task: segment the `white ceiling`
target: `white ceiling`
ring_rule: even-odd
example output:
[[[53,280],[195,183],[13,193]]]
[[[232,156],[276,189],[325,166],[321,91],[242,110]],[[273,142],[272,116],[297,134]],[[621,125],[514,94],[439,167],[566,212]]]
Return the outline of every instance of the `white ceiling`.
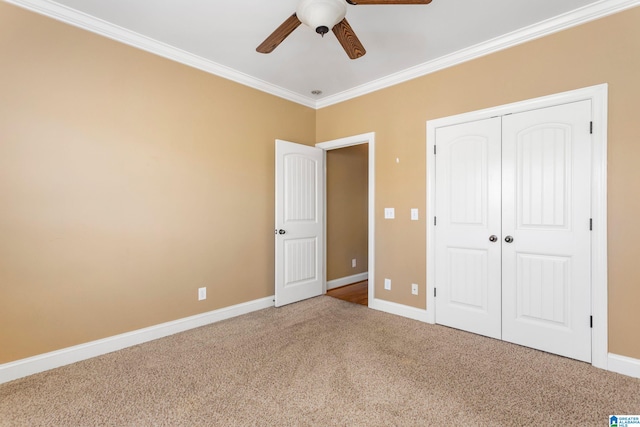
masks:
[[[10,2],[184,63],[312,107],[325,106],[559,30],[638,5],[640,0],[437,0],[428,5],[348,5],[347,18],[367,51],[365,56],[356,60],[349,59],[331,32],[322,38],[304,24],[297,29],[271,54],[260,54],[254,50],[271,32],[296,10],[297,0],[58,0],[5,0]],[[311,90],[322,90],[322,95],[312,95]]]

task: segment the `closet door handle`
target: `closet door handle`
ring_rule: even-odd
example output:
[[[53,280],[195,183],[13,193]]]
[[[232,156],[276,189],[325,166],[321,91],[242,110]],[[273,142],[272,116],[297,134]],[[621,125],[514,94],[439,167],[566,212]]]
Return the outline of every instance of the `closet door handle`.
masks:
[[[507,243],[511,243],[515,240],[514,239],[511,235],[505,237],[505,242]]]
[[[496,235],[492,235],[489,237],[489,241],[492,242],[496,242],[498,239]]]

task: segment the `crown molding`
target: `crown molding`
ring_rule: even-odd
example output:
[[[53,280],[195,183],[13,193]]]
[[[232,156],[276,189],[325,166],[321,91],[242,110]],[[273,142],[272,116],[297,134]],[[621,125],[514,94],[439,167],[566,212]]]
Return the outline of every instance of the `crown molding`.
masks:
[[[315,108],[315,100],[272,84],[225,66],[129,30],[49,0],[3,0],[9,3],[68,24],[97,34],[131,46],[209,73],[308,107]]]
[[[640,0],[602,0],[592,4],[538,23],[475,45],[436,59],[407,69],[334,95],[328,96],[317,101],[315,107],[318,109],[342,102],[401,83],[463,63],[484,56],[582,24],[635,7],[640,5]]]
[[[276,96],[309,107],[318,109],[342,102],[484,56],[591,21],[640,5],[640,0],[602,0],[562,15],[478,44],[347,90],[316,100],[190,53],[54,2],[50,0],[3,0],[12,4],[140,49],[203,71]]]

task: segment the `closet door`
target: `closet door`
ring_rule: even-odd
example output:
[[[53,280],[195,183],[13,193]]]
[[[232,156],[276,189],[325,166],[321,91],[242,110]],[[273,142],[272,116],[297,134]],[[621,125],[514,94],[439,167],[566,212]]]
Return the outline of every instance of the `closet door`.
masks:
[[[502,338],[508,341],[583,361],[591,361],[590,296],[591,283],[590,270],[590,229],[591,141],[589,128],[591,117],[590,100],[510,115],[503,117],[502,252]]]
[[[501,121],[500,117],[436,129],[437,148],[436,163],[436,210],[435,247],[437,263],[435,269],[437,295],[435,299],[437,323],[496,338],[501,338],[501,238],[500,234],[501,224]]]

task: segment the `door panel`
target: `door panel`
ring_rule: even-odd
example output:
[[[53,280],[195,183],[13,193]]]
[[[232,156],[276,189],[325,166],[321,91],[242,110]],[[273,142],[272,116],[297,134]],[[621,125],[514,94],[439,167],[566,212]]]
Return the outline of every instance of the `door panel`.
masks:
[[[286,265],[284,287],[288,287],[297,286],[299,283],[317,279],[317,274],[318,270],[316,260],[318,239],[314,237],[310,238],[300,238],[296,239],[284,238],[284,255]]]
[[[468,310],[473,310],[482,314],[486,312],[488,294],[487,290],[488,284],[487,265],[488,267],[488,251],[484,250],[453,248],[449,248],[449,269],[448,273],[450,290],[449,295],[449,302],[450,306],[456,306]]]
[[[322,259],[323,250],[322,241],[324,184],[323,173],[323,151],[318,148],[276,140],[276,197],[275,292],[275,305],[280,306],[323,294]]]
[[[516,315],[518,319],[543,326],[552,326],[568,328],[569,298],[569,272],[571,268],[571,257],[557,257],[534,254],[518,253],[516,269],[518,276],[516,282],[516,292],[517,298]]]
[[[437,144],[436,169],[436,213],[437,223],[435,241],[436,259],[436,319],[437,323],[497,338],[501,337],[500,268],[500,229],[501,225],[500,202],[501,193],[500,186],[500,117],[476,122],[438,129],[436,134]],[[492,242],[488,239],[492,235],[497,235],[497,241]]]
[[[590,186],[591,142],[589,132],[591,111],[590,100],[511,115],[503,117],[503,236],[513,236],[513,243],[503,243],[502,290],[503,302],[502,331],[504,340],[585,361],[591,361],[591,332],[589,322],[591,298],[590,257]]]
[[[566,124],[554,123],[546,126],[538,125],[521,131],[516,135],[517,177],[517,211],[518,228],[535,228],[539,229],[560,228],[567,229],[570,216],[570,210],[571,188],[569,180],[572,174],[571,153],[571,128]]]
[[[302,223],[306,222],[314,224],[318,222],[317,200],[318,172],[318,164],[317,159],[299,152],[304,150],[296,147],[296,152],[284,154],[283,162],[285,178],[284,181],[284,222],[290,224],[295,222]]]

